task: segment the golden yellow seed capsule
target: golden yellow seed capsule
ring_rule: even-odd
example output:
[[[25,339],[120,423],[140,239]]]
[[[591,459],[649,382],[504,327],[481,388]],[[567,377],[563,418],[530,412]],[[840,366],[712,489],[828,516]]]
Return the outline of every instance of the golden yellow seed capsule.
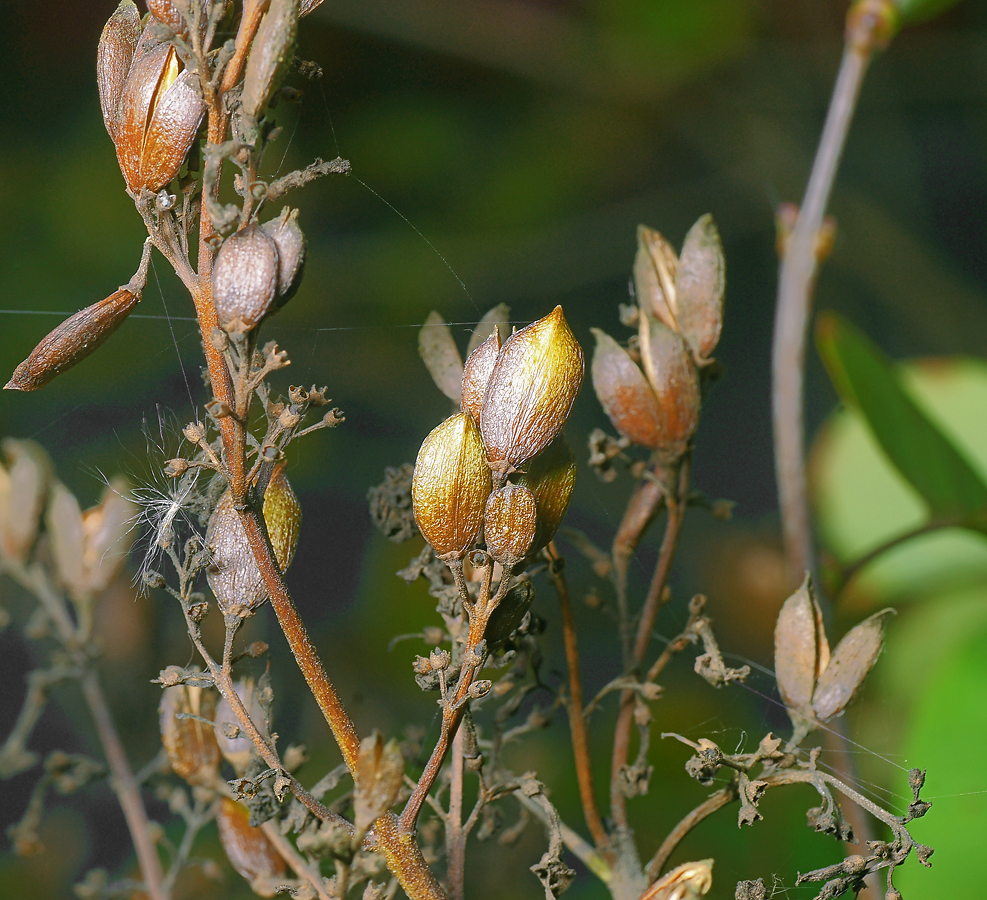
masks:
[[[224,616],[250,616],[267,600],[268,594],[248,541],[231,493],[228,489],[220,499],[210,519],[206,534],[206,545],[213,561],[207,569],[207,579]],[[264,497],[263,515],[277,562],[283,572],[289,567],[297,545],[301,516],[301,508],[284,472],[284,467],[280,465],[272,476]]]
[[[184,685],[175,685],[164,689],[159,707],[159,723],[162,742],[175,772],[191,784],[209,784],[216,778],[220,764],[220,751],[212,726],[216,705],[216,695],[212,690]]]
[[[228,798],[223,798],[216,816],[220,840],[229,861],[240,875],[252,884],[260,880],[270,880],[283,877],[286,871],[284,861],[262,829],[249,825],[249,812],[245,806]],[[268,891],[272,886],[265,886]]]
[[[470,413],[475,422],[479,422],[486,390],[501,348],[498,328],[495,327],[490,335],[468,358],[464,368],[462,383],[462,409]]]
[[[484,536],[488,552],[500,564],[511,569],[527,554],[535,538],[537,523],[537,510],[534,494],[525,486],[509,483],[491,493],[487,501],[484,517]]]
[[[528,552],[529,558],[548,544],[554,537],[567,511],[574,487],[576,472],[575,456],[564,435],[559,435],[546,450],[531,461],[526,472],[520,476],[518,483],[528,488],[535,498],[537,514],[537,526],[534,540]]]
[[[484,450],[478,427],[468,413],[460,412],[436,427],[425,439],[417,457],[412,483],[413,510],[419,529],[441,558],[463,558],[480,534],[486,501],[491,489],[491,475],[484,458]]]
[[[498,357],[488,384],[480,419],[483,440],[491,469],[506,473],[521,465],[545,449],[562,429],[581,385],[584,373],[584,358],[582,350],[571,331],[559,305],[553,312],[512,335],[505,343]]]

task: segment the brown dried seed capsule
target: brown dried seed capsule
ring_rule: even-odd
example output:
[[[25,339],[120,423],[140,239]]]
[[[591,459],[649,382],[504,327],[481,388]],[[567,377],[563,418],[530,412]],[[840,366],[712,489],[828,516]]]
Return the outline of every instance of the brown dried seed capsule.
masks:
[[[210,784],[216,777],[220,763],[220,750],[216,740],[212,723],[216,707],[216,695],[212,690],[183,685],[164,688],[159,708],[159,723],[162,741],[174,771],[191,784]]]
[[[250,223],[240,231],[230,236],[223,244],[215,260],[212,278],[213,286],[213,297],[221,327],[228,331],[240,325],[250,329],[256,326],[271,309],[277,291],[279,266],[278,251],[275,243],[256,223]]]
[[[778,616],[775,631],[775,672],[781,699],[790,712],[812,715],[811,702],[818,677],[825,669],[829,660],[829,648],[824,629],[821,610],[815,598],[810,578],[807,574],[802,585],[784,604]]]
[[[282,80],[293,56],[300,10],[300,0],[271,0],[270,6],[261,23],[254,38],[244,75],[242,98],[242,110],[246,115],[256,118],[261,114],[271,96]]]
[[[546,450],[531,461],[526,472],[520,476],[518,483],[530,489],[536,501],[537,519],[536,535],[527,556],[532,557],[553,539],[567,511],[573,491],[576,473],[576,462],[574,453],[564,435],[559,435]]]
[[[509,483],[491,493],[487,501],[484,516],[484,534],[487,550],[492,557],[503,566],[513,568],[528,552],[534,540],[537,521],[537,509],[534,495],[527,487]]]
[[[276,246],[278,255],[277,308],[282,307],[296,292],[301,282],[303,273],[306,253],[306,241],[303,233],[298,224],[298,210],[285,207],[277,218],[264,223],[261,227],[265,234],[273,240]]]
[[[494,471],[507,472],[537,455],[560,433],[581,385],[584,373],[584,355],[564,317],[561,306],[557,306],[553,312],[514,334],[504,343],[489,381],[480,417],[481,430],[489,464]]]
[[[147,0],[147,8],[153,17],[170,28],[178,35],[184,36],[188,33],[187,22],[175,3],[170,0]]]
[[[28,391],[38,389],[94,352],[125,320],[139,300],[140,294],[121,287],[108,297],[82,310],[60,324],[38,344],[27,359],[17,366],[4,389]]]
[[[719,234],[711,214],[706,214],[695,223],[686,235],[679,260],[675,282],[676,317],[680,332],[688,343],[697,361],[708,359],[718,343],[722,327],[725,280],[725,262]]]
[[[250,617],[267,599],[268,594],[248,541],[231,493],[228,489],[220,499],[209,521],[206,534],[206,544],[212,556],[212,563],[207,569],[207,579],[224,616]],[[272,476],[264,497],[263,515],[277,562],[283,573],[289,567],[297,545],[301,515],[300,505],[284,473],[283,466],[278,466]]]
[[[697,370],[683,338],[678,334],[642,311],[640,331],[642,366],[656,396],[661,414],[660,424],[661,442],[657,450],[668,459],[677,459],[687,450],[698,423],[701,403]]]
[[[484,451],[478,427],[467,413],[460,412],[436,427],[425,439],[417,457],[412,483],[413,510],[419,529],[441,558],[463,558],[480,534],[486,501],[491,489],[491,475],[484,459]]]
[[[470,413],[474,420],[479,422],[483,403],[487,387],[500,351],[500,339],[498,331],[495,327],[490,335],[469,357],[464,367],[462,381],[462,409]]]
[[[591,372],[594,389],[605,412],[619,433],[637,445],[653,449],[662,445],[662,415],[657,398],[647,379],[623,347],[603,331],[593,328],[592,332],[597,342],[592,361]]]
[[[643,225],[638,225],[638,247],[633,270],[633,277],[636,298],[641,309],[662,322],[673,331],[678,331],[675,283],[678,260],[676,253],[660,233]]]
[[[896,612],[892,609],[885,609],[873,615],[850,630],[837,645],[817,681],[812,697],[812,707],[818,719],[824,722],[840,714],[854,697],[879,656],[883,646],[883,633],[885,619]]]
[[[498,650],[521,623],[531,605],[534,595],[534,589],[530,582],[525,580],[518,583],[513,586],[490,615],[484,635],[490,650]]]
[[[216,816],[220,840],[228,859],[238,873],[250,883],[280,878],[285,875],[286,870],[284,861],[264,832],[260,828],[249,825],[250,814],[245,806],[228,798],[223,798]]]
[[[120,102],[141,32],[139,12],[132,0],[122,0],[105,25],[100,38],[97,50],[97,83],[104,124],[111,138],[115,140],[118,124]]]

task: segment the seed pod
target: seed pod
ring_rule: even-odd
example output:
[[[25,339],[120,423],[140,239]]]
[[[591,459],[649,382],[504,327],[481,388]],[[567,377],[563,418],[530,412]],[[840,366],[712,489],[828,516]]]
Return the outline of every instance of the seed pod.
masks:
[[[299,16],[304,16],[308,15],[324,2],[324,0],[301,0]]]
[[[880,654],[883,644],[884,620],[896,611],[892,609],[885,609],[873,615],[850,630],[837,645],[817,681],[812,698],[812,707],[819,721],[825,722],[841,713],[856,694]]]
[[[535,593],[532,584],[525,580],[513,585],[489,617],[484,636],[490,650],[498,650],[519,626],[530,607]]]
[[[500,351],[500,339],[498,331],[495,327],[490,335],[469,357],[463,370],[462,385],[462,409],[470,414],[476,422],[479,422],[483,403],[487,387]]]
[[[641,896],[640,900],[697,900],[707,894],[711,887],[713,858],[681,865],[661,877]]]
[[[640,329],[642,365],[658,401],[661,441],[658,448],[663,457],[677,459],[686,451],[697,426],[701,404],[697,371],[684,341],[681,336],[642,311]]]
[[[510,332],[509,322],[510,308],[506,303],[499,303],[486,312],[474,328],[467,346],[467,357],[473,353],[481,344],[485,342],[493,331],[497,330],[501,335]]]
[[[371,735],[363,739],[360,744],[355,774],[355,787],[353,799],[354,813],[354,825],[358,836],[365,834],[377,818],[386,813],[395,803],[403,782],[405,766],[399,743],[394,738],[385,743],[379,731],[375,730]]]
[[[276,308],[280,308],[296,293],[302,278],[306,253],[306,240],[298,224],[298,210],[285,207],[278,218],[268,221],[261,226],[264,233],[275,242],[278,257],[277,298]]]
[[[7,438],[1,443],[7,465],[0,464],[0,559],[18,563],[26,562],[37,537],[40,517],[45,505],[53,475],[51,460],[41,446],[32,441]]]
[[[251,223],[225,240],[216,257],[212,274],[213,296],[221,328],[230,331],[242,326],[248,330],[254,328],[270,310],[276,295],[278,285],[279,263],[277,245],[256,223]]]
[[[136,196],[144,189],[155,192],[165,186],[177,175],[194,140],[205,110],[199,91],[197,76],[187,70],[183,71],[174,47],[169,44],[159,44],[143,54],[139,44],[121,97],[119,123],[115,141],[118,161],[130,192]]]
[[[419,353],[435,384],[448,398],[458,405],[462,398],[463,363],[449,326],[438,312],[433,310],[429,315],[419,332],[418,343]]]
[[[268,599],[267,590],[251,549],[231,493],[228,489],[220,499],[210,518],[206,533],[206,545],[212,555],[212,563],[207,569],[207,579],[224,616],[248,617]],[[263,515],[276,560],[283,573],[289,567],[297,545],[301,515],[300,505],[284,473],[284,468],[280,465],[271,478],[264,497]]]
[[[97,83],[104,124],[111,138],[115,141],[118,124],[120,102],[141,32],[139,12],[132,0],[122,0],[104,27],[97,47]]]
[[[462,559],[479,536],[486,502],[491,490],[491,475],[484,459],[484,451],[478,427],[467,413],[461,411],[436,427],[425,439],[417,457],[412,483],[413,510],[419,530],[441,558]]]
[[[718,231],[711,215],[706,214],[695,223],[686,235],[678,265],[675,283],[676,317],[680,332],[689,345],[698,364],[709,358],[717,344],[721,333],[723,313],[723,299],[725,288],[725,265],[723,251]]]
[[[547,447],[562,429],[581,385],[584,373],[584,355],[564,317],[561,306],[557,306],[553,312],[512,335],[504,344],[489,380],[480,418],[481,430],[489,464],[494,471],[507,472],[523,464]]]
[[[207,785],[214,781],[218,773],[220,762],[220,752],[212,724],[216,706],[216,695],[212,690],[186,685],[175,685],[164,689],[159,707],[159,724],[162,742],[175,772],[191,784]]]
[[[643,225],[638,225],[638,247],[633,270],[635,293],[639,306],[652,317],[656,318],[673,331],[678,331],[675,284],[678,261],[676,253],[660,233]]]
[[[224,697],[220,697],[217,704],[214,718],[215,726],[214,730],[216,742],[224,759],[231,764],[236,772],[242,776],[255,754],[253,741],[239,727],[238,720]],[[254,680],[249,678],[237,681],[234,686],[237,693],[255,724],[264,736],[267,738],[266,715],[257,697]],[[238,728],[240,733],[234,738],[228,735]]]
[[[184,37],[188,32],[187,22],[173,0],[147,0],[147,7],[152,16],[160,22],[168,26],[176,34]]]
[[[564,435],[559,435],[546,450],[531,461],[527,472],[520,476],[518,483],[528,488],[534,495],[537,513],[537,524],[535,537],[528,554],[529,559],[549,543],[554,537],[567,511],[573,491],[576,473],[575,455]]]
[[[282,80],[293,56],[300,10],[300,0],[271,0],[269,9],[262,20],[252,44],[244,75],[242,98],[242,111],[249,116],[257,119]]]
[[[490,494],[486,504],[484,519],[484,534],[487,550],[493,558],[507,568],[513,568],[529,552],[536,533],[537,511],[534,494],[526,487],[509,483]]]
[[[284,861],[264,832],[260,828],[249,825],[250,814],[245,806],[224,796],[217,812],[216,818],[220,840],[229,861],[240,875],[251,883],[282,878],[286,871]],[[262,896],[274,896],[269,887]]]
[[[821,610],[815,598],[810,579],[807,574],[802,586],[784,604],[779,614],[775,630],[775,671],[779,692],[786,708],[791,712],[812,716],[811,703],[817,679],[827,666],[829,659],[829,648],[824,629]]]
[[[662,417],[657,398],[646,378],[624,348],[600,329],[591,329],[597,342],[592,361],[591,372],[594,389],[604,410],[618,432],[639,446],[655,449],[662,445],[663,437],[661,429]]]
[[[140,294],[121,287],[108,297],[78,312],[60,324],[37,345],[28,358],[18,365],[4,389],[29,391],[38,389],[94,352],[125,320],[139,300]]]

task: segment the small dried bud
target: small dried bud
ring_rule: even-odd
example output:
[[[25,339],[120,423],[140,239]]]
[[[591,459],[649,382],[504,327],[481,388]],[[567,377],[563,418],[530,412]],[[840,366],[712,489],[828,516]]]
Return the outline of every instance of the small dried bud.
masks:
[[[895,610],[885,609],[864,620],[849,631],[837,645],[817,681],[812,698],[812,707],[818,719],[824,722],[841,713],[857,692],[880,654],[883,644],[884,621]]]
[[[514,585],[507,593],[489,617],[484,636],[491,650],[498,650],[519,626],[531,605],[535,592],[530,582],[525,580]]]
[[[681,336],[650,316],[642,313],[640,331],[642,366],[658,401],[661,441],[657,449],[665,458],[678,459],[687,449],[698,424],[701,402],[697,370]]]
[[[593,328],[592,332],[597,342],[592,361],[591,372],[594,389],[605,412],[619,433],[637,445],[653,449],[662,445],[662,414],[655,393],[641,370],[633,361],[625,349],[603,331]]]
[[[250,616],[268,599],[267,590],[251,549],[231,493],[228,489],[220,499],[209,521],[206,533],[206,545],[212,557],[212,563],[207,569],[207,579],[224,616]],[[300,506],[282,467],[277,467],[264,495],[263,515],[278,565],[284,572],[290,564],[297,546],[301,514]]]
[[[164,469],[164,474],[170,478],[177,478],[184,474],[189,469],[189,462],[182,458],[174,458],[166,462]]]
[[[469,357],[465,365],[462,378],[462,409],[470,414],[476,422],[480,421],[481,411],[487,387],[500,351],[499,329],[495,328],[490,335]]]
[[[434,429],[425,439],[417,457],[412,483],[413,510],[419,529],[440,557],[463,558],[480,533],[486,501],[491,489],[491,475],[485,461],[479,430],[469,414],[462,412],[451,417]]]
[[[47,454],[40,445],[28,440],[3,439],[2,446],[6,465],[0,463],[0,559],[21,563],[27,560],[37,537],[39,521],[44,508],[53,476],[52,464]]]
[[[297,24],[300,13],[300,0],[271,0],[269,8],[258,29],[251,48],[244,75],[242,98],[242,110],[247,115],[257,119],[282,80],[292,59],[297,32]]]
[[[807,574],[803,584],[784,604],[779,614],[775,630],[775,669],[779,693],[790,713],[812,714],[811,703],[817,679],[829,663],[829,647],[824,630],[821,610],[815,598],[810,579]]]
[[[584,356],[563,315],[559,305],[553,312],[512,335],[502,348],[489,381],[480,417],[482,435],[490,467],[496,471],[506,472],[521,465],[545,449],[562,429],[581,385],[584,373]]]
[[[105,25],[100,38],[97,51],[97,82],[102,113],[105,126],[111,138],[115,141],[118,124],[120,102],[141,33],[139,12],[132,0],[122,0]]]
[[[18,365],[5,387],[8,390],[32,391],[42,387],[55,377],[85,359],[107,340],[129,315],[141,295],[122,287],[108,297],[78,312],[60,324],[37,345],[28,358]]]
[[[711,215],[706,214],[695,223],[686,235],[677,269],[675,285],[675,310],[678,329],[689,345],[698,364],[708,359],[718,343],[722,327],[725,280],[725,266],[723,250],[718,231]]]
[[[707,859],[702,861],[687,863],[676,868],[662,876],[641,896],[640,900],[695,900],[706,895],[712,884],[713,859]]]
[[[673,331],[679,331],[676,316],[675,283],[678,261],[676,253],[660,233],[641,224],[637,231],[638,247],[633,270],[633,279],[635,295],[641,309]]]
[[[119,118],[115,141],[118,160],[129,190],[136,196],[144,189],[155,193],[169,183],[177,175],[194,140],[205,110],[199,91],[197,77],[190,71],[182,69],[174,47],[169,44],[160,44],[144,53],[138,48],[121,97]]]
[[[215,730],[215,739],[222,756],[231,764],[238,775],[243,776],[255,752],[252,740],[240,727],[237,718],[225,698],[220,697],[214,714]],[[234,686],[237,694],[243,703],[251,719],[263,736],[268,737],[266,715],[258,699],[254,680],[248,678],[236,682]]]
[[[490,691],[492,687],[492,681],[483,679],[473,682],[468,689],[468,694],[471,699],[479,699],[487,695]]]
[[[278,253],[277,308],[281,307],[296,293],[302,278],[306,253],[306,240],[298,224],[298,209],[293,210],[286,207],[278,218],[268,221],[261,226],[264,233],[274,241]]]
[[[209,784],[216,778],[220,764],[220,754],[212,724],[216,706],[216,696],[213,690],[184,685],[164,688],[159,708],[159,723],[162,741],[174,771],[191,784]]]
[[[249,824],[250,814],[245,806],[228,798],[223,798],[216,817],[220,840],[228,859],[238,873],[250,883],[281,878],[285,875],[285,865],[283,859],[262,830]]]
[[[277,292],[279,267],[278,251],[275,242],[254,222],[225,240],[216,258],[212,276],[214,301],[221,327],[230,332],[239,322],[248,329],[255,327],[270,311]]]
[[[567,511],[574,487],[576,472],[575,456],[564,435],[559,435],[547,449],[530,461],[526,472],[520,476],[518,483],[528,488],[534,496],[537,510],[537,523],[535,537],[529,552],[529,558],[546,546],[554,537]]]
[[[172,0],[147,0],[147,7],[152,16],[160,22],[166,25],[177,35],[184,36],[188,34],[188,27],[185,18]]]
[[[487,500],[484,517],[484,534],[487,550],[494,559],[506,568],[513,568],[528,552],[535,538],[537,513],[534,494],[527,487],[509,483],[491,493]]]
[[[451,664],[451,656],[449,652],[444,650],[436,649],[429,654],[429,662],[432,670],[438,671],[446,669]]]
[[[403,782],[405,767],[399,743],[393,739],[385,743],[380,733],[375,732],[361,741],[356,769],[354,773],[355,787],[353,800],[355,829],[358,835],[365,834],[377,818],[387,812],[395,803]]]

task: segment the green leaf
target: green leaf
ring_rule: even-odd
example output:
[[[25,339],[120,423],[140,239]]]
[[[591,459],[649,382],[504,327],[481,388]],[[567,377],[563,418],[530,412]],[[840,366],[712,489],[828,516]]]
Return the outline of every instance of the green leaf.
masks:
[[[987,530],[987,486],[969,462],[908,393],[891,361],[856,327],[834,313],[820,315],[817,327],[817,345],[833,384],[845,403],[859,410],[887,457],[926,502],[931,516],[982,531]]]

